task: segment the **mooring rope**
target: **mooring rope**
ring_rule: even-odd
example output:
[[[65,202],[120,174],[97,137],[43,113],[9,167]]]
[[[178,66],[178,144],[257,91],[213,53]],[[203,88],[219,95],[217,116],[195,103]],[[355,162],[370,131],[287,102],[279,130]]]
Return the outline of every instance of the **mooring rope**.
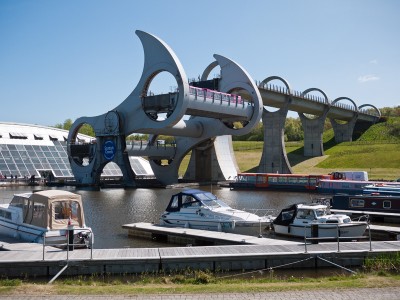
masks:
[[[265,271],[271,271],[274,269],[283,267],[299,263],[310,260],[310,259],[314,259],[314,257],[310,257],[308,258],[290,263],[285,264],[277,266],[262,269],[258,269],[256,270],[243,273],[230,275],[218,277],[219,278],[225,278],[239,276]]]
[[[346,268],[342,266],[332,262],[321,257],[317,256],[315,256],[319,259],[333,265],[345,270],[351,273],[356,274],[358,273],[354,271]]]

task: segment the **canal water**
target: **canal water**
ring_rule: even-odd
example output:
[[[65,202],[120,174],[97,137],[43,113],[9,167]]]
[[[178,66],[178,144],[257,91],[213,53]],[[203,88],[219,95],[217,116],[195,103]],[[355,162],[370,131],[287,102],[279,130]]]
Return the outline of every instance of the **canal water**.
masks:
[[[176,246],[137,238],[128,237],[127,230],[122,228],[122,225],[131,223],[142,222],[151,222],[158,223],[159,218],[165,209],[172,195],[181,191],[183,189],[104,189],[97,191],[80,190],[72,187],[65,187],[64,189],[81,195],[83,200],[84,210],[87,225],[91,227],[94,233],[95,239],[94,248],[99,249],[122,248],[126,247],[135,248],[146,248]],[[305,193],[265,191],[251,191],[247,190],[241,191],[213,186],[202,186],[200,189],[212,192],[229,205],[234,208],[248,210],[259,210],[274,209],[276,216],[282,208],[294,203],[309,203],[317,195]],[[0,204],[9,203],[14,194],[40,189],[39,187],[0,187]]]

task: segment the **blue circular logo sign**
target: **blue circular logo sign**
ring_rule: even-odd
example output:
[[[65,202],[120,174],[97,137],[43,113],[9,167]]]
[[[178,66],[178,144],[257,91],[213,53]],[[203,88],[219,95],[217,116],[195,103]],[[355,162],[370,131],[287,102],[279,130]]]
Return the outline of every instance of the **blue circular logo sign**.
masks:
[[[116,147],[114,142],[110,140],[109,140],[105,142],[103,146],[103,154],[105,159],[108,160],[112,160],[115,156],[116,151]]]

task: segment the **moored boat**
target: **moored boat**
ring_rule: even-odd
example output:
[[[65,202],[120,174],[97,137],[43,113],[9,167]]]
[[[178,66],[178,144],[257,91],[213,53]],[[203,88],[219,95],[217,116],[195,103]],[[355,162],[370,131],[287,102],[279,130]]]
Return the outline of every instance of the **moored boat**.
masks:
[[[378,183],[372,184],[365,186],[363,190],[363,194],[380,195],[386,195],[399,196],[400,198],[400,185],[397,181],[396,183]]]
[[[365,212],[386,213],[400,213],[400,195],[396,196],[389,195],[375,194],[352,195],[344,194],[337,194],[332,196],[330,203],[332,209],[343,210],[361,211]]]
[[[319,181],[323,179],[330,179],[332,175],[318,175],[296,174],[289,174],[267,173],[239,173],[236,178],[234,182],[229,183],[229,187],[232,189],[252,189],[298,191],[302,192],[305,191],[309,192],[316,191],[317,187]]]
[[[276,234],[297,237],[315,237],[322,238],[353,237],[355,238],[363,235],[369,223],[362,221],[352,221],[349,216],[341,214],[330,214],[329,206],[321,204],[312,204],[308,205],[302,204],[294,204],[287,208],[283,209],[273,222],[273,228]]]
[[[16,238],[22,241],[27,242],[43,243],[58,247],[64,247],[69,243],[73,243],[72,247],[91,247],[93,243],[93,234],[91,229],[85,223],[82,201],[80,195],[66,191],[56,190],[44,190],[38,192],[19,194],[15,195],[9,204],[4,204],[0,205],[0,234]],[[71,231],[73,231],[73,235],[71,237]]]
[[[262,234],[264,230],[268,229],[274,217],[268,215],[262,216],[241,210],[233,209],[213,194],[205,191],[194,189],[185,190],[172,196],[170,201],[165,211],[160,218],[160,225],[172,227],[180,227],[225,232],[249,235],[258,235]]]

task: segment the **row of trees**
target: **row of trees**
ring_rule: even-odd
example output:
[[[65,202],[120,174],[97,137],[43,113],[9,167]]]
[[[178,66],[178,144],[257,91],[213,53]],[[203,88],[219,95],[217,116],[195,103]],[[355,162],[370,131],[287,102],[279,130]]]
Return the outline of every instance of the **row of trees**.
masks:
[[[285,141],[300,141],[304,138],[302,126],[301,122],[299,118],[294,118],[290,117],[286,119],[284,130],[285,134]],[[249,134],[241,136],[234,136],[232,140],[243,141],[263,141],[264,136],[262,123],[259,123]],[[389,118],[394,117],[400,117],[400,106],[395,107],[385,107],[380,109],[383,117],[382,119],[385,121]],[[91,136],[95,136],[93,128],[89,124],[85,124],[80,128],[79,133]],[[60,123],[55,125],[54,127],[66,130],[70,130],[73,123],[72,119],[66,119],[63,124]],[[148,140],[148,135],[135,134],[128,137],[128,139],[135,140]],[[325,123],[324,130],[328,130],[332,127],[328,119]],[[173,137],[162,137],[168,141],[173,139]],[[398,126],[393,126],[397,129],[394,130],[398,130]],[[395,123],[397,124],[399,122],[398,119]]]
[[[80,128],[79,133],[90,136],[94,137],[95,135],[93,128],[93,127],[87,124],[85,124]],[[65,123],[59,123],[54,126],[56,128],[67,130],[69,131],[72,126],[73,122],[71,119],[68,119],[63,122]]]

